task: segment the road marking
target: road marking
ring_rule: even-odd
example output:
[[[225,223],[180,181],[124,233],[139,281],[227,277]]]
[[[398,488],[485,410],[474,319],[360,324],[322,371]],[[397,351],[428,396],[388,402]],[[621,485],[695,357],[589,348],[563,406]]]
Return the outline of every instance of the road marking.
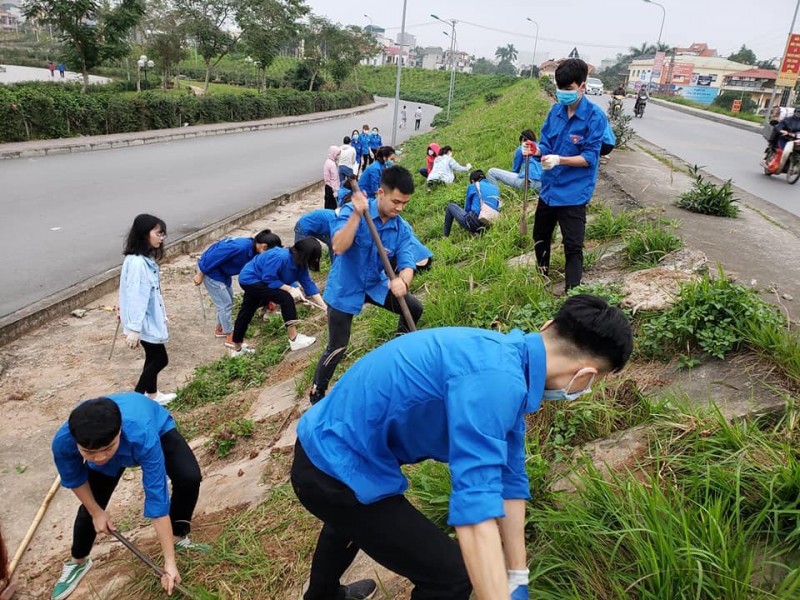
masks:
[[[50,228],[50,231],[58,231],[62,229],[61,227],[54,227]]]

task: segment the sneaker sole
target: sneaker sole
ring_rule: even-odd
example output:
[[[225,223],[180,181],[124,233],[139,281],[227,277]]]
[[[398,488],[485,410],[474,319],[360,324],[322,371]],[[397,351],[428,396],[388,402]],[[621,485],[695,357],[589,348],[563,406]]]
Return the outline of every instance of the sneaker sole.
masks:
[[[87,558],[88,565],[72,584],[70,587],[57,596],[51,596],[51,600],[63,600],[73,593],[82,579],[91,568],[93,563],[91,559]]]

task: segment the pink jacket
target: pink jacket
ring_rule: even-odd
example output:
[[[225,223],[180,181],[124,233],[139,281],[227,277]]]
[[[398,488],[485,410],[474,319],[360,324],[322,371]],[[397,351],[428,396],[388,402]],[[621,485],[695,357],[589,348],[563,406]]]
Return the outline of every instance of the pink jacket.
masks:
[[[335,194],[339,188],[339,182],[338,169],[336,161],[340,155],[341,151],[338,146],[330,146],[328,152],[328,157],[324,164],[323,175],[324,183],[332,188]]]

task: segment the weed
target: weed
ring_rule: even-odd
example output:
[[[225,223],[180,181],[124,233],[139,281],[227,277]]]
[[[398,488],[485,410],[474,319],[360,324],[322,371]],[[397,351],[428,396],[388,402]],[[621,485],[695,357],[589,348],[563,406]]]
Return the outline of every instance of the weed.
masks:
[[[636,225],[635,214],[628,211],[623,211],[615,215],[610,208],[603,206],[594,212],[594,217],[586,224],[586,239],[606,241],[612,239],[621,237]]]
[[[235,446],[240,438],[248,438],[252,436],[255,429],[255,424],[252,420],[246,419],[233,419],[223,424],[216,429],[211,440],[211,445],[215,450],[216,454],[221,458],[226,457]]]
[[[484,97],[485,101],[489,104],[492,104],[498,101],[502,96],[502,95],[495,92],[487,92]]]
[[[683,170],[668,158],[659,153],[638,144],[636,146],[643,151],[666,166],[674,172],[680,172]]]
[[[624,237],[625,251],[628,261],[636,268],[648,268],[656,265],[668,254],[682,247],[683,243],[680,238],[670,231],[660,221],[644,221],[636,229],[629,231]]]
[[[740,210],[736,204],[739,200],[734,197],[731,180],[726,181],[721,187],[705,179],[700,171],[700,167],[695,165],[689,169],[689,173],[694,179],[693,187],[690,191],[683,193],[675,203],[679,207],[700,214],[733,218],[737,216]]]

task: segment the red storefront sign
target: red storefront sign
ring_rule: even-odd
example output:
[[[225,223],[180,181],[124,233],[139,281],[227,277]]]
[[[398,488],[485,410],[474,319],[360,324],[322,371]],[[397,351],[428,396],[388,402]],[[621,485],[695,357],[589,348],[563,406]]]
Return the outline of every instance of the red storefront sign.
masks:
[[[776,87],[794,87],[800,73],[800,34],[792,34],[789,37],[785,53],[781,62],[781,67],[776,82]]]

